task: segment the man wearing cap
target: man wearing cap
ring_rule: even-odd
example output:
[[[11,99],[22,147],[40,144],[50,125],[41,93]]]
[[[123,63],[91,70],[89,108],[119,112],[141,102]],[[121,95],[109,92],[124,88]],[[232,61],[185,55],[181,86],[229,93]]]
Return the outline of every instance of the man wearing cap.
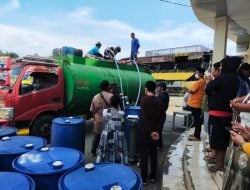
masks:
[[[187,105],[187,109],[192,112],[192,114],[194,121],[195,130],[194,134],[190,135],[188,139],[191,140],[197,141],[200,140],[201,126],[201,107],[204,94],[205,83],[204,76],[205,69],[201,68],[202,67],[197,67],[195,74],[195,77],[197,80],[191,87],[188,92],[190,93],[190,97],[188,98]]]
[[[101,58],[99,57],[103,58],[103,55],[99,52],[101,51],[99,51],[101,47],[101,43],[99,42],[97,42],[94,47],[89,50],[86,56],[91,56],[89,57],[93,56],[97,57]]]
[[[169,95],[167,91],[166,90],[166,83],[164,82],[159,82],[156,89],[157,93],[157,98],[159,98],[163,104],[164,110],[164,118],[162,123],[161,124],[161,128],[159,132],[159,136],[158,145],[159,150],[162,150],[163,146],[162,137],[162,132],[166,118],[166,112],[168,108],[169,104]]]

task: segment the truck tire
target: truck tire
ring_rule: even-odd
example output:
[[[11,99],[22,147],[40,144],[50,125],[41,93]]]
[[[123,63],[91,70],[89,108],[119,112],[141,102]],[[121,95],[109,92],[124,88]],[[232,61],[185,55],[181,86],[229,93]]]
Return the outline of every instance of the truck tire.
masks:
[[[42,115],[37,118],[34,122],[31,127],[30,134],[30,135],[37,136],[45,138],[49,143],[50,139],[51,131],[52,120],[55,118],[53,117],[55,116],[46,114],[47,115]]]

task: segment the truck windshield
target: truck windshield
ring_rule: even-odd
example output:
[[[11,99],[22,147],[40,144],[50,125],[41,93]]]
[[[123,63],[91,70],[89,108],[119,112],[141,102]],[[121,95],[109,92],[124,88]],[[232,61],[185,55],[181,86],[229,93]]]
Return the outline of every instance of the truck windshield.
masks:
[[[20,66],[16,66],[18,67],[12,67],[10,71],[10,87],[12,87],[15,83],[22,70],[22,67]]]

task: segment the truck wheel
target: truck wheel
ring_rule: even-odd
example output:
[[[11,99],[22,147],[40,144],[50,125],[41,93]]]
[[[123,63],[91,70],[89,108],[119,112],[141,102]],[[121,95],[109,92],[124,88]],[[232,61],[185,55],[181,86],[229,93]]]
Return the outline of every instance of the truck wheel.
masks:
[[[42,115],[38,117],[35,121],[31,127],[31,132],[30,134],[34,136],[39,136],[45,138],[48,142],[50,141],[51,129],[52,121],[54,117],[53,115]]]

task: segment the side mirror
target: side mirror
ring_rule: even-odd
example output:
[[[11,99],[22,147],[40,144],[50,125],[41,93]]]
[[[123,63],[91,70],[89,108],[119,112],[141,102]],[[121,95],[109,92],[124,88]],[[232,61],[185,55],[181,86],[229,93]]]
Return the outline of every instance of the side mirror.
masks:
[[[0,86],[10,86],[10,73],[7,71],[4,71],[0,72]]]
[[[5,82],[4,86],[10,86],[10,72],[8,70],[6,74]]]
[[[5,79],[0,78],[0,84],[1,86],[5,85],[6,81]]]

